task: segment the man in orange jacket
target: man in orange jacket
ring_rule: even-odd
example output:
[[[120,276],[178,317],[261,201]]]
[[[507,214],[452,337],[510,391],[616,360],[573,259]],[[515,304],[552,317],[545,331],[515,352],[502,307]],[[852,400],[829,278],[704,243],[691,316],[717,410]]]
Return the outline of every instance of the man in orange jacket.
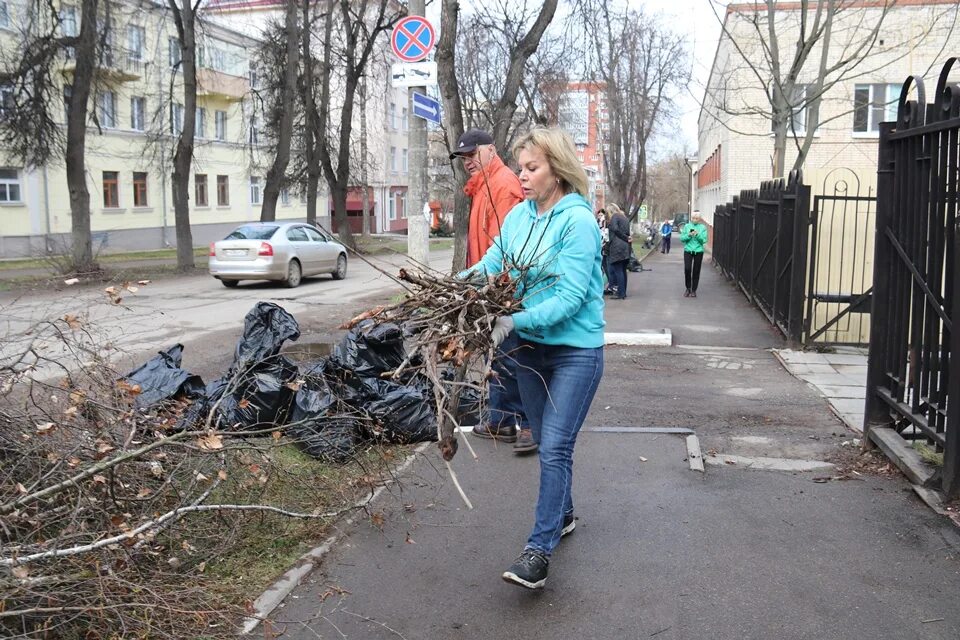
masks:
[[[497,154],[493,138],[485,131],[472,128],[459,137],[456,148],[450,155],[450,159],[460,158],[470,176],[464,188],[466,195],[472,199],[468,226],[467,269],[478,262],[500,234],[500,229],[507,214],[524,199],[518,177],[503,162]],[[476,436],[514,443],[515,453],[530,453],[538,450],[523,411],[515,374],[515,360],[508,354],[518,346],[516,334],[512,332],[499,348],[501,356],[495,359],[493,367],[498,379],[490,383],[490,423],[475,426],[473,432]]]

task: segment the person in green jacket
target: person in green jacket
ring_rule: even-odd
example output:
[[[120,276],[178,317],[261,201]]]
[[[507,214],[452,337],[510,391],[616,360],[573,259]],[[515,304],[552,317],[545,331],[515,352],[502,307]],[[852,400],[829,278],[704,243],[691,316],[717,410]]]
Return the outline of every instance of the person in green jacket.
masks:
[[[684,271],[686,290],[683,297],[697,297],[697,292],[704,250],[708,240],[708,231],[701,215],[696,211],[692,217],[691,221],[683,226],[680,233],[680,239],[684,247]]]

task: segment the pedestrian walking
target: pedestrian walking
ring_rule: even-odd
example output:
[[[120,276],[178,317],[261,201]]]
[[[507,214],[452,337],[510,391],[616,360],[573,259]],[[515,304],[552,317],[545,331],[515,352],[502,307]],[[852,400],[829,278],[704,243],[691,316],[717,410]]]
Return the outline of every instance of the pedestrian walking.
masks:
[[[684,225],[680,232],[680,239],[684,247],[684,273],[686,289],[683,297],[697,297],[697,292],[704,250],[708,240],[708,231],[699,212],[694,212],[690,222]]]
[[[607,205],[607,209],[610,214],[610,219],[608,225],[610,236],[608,256],[608,264],[610,284],[615,291],[615,299],[625,299],[627,287],[627,268],[631,255],[631,241],[629,223],[624,213],[617,204],[612,203]]]
[[[672,235],[672,225],[669,220],[665,220],[662,225],[660,231],[662,238],[661,249],[661,253],[665,254],[669,254],[671,245]]]
[[[559,129],[536,128],[520,138],[513,148],[520,165],[520,179],[526,201],[515,207],[505,222],[499,240],[473,269],[484,275],[500,273],[506,255],[517,265],[529,266],[519,287],[524,293],[522,311],[497,318],[491,335],[495,344],[515,330],[520,337],[518,377],[523,405],[539,446],[540,482],[533,529],[520,556],[501,576],[510,583],[533,589],[545,586],[551,554],[561,538],[574,530],[576,524],[572,498],[573,453],[577,435],[588,411],[603,372],[603,285],[600,231],[587,199],[587,179],[570,137]]]
[[[523,200],[520,182],[514,173],[498,156],[492,136],[483,130],[473,129],[460,136],[456,148],[450,155],[450,159],[460,158],[470,176],[463,191],[472,200],[468,225],[467,268],[476,264],[499,236],[505,219],[511,209]],[[489,419],[473,427],[473,434],[479,437],[495,439],[514,444],[514,452],[519,454],[532,453],[537,448],[524,413],[516,379],[516,365],[514,353],[517,347],[517,335],[511,334],[502,344],[493,363],[493,369],[497,375],[489,381]]]

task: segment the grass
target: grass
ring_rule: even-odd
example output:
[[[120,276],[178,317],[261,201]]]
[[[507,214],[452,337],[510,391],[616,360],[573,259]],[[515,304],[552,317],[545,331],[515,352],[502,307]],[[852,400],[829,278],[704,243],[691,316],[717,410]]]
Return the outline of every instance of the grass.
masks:
[[[406,237],[372,237],[365,240],[359,236],[356,241],[358,251],[365,255],[407,254],[408,242]],[[439,251],[448,250],[453,248],[453,238],[431,238],[430,243],[430,251]]]
[[[176,249],[163,249],[161,250],[138,251],[104,254],[99,254],[95,260],[101,264],[113,264],[130,261],[157,260],[176,259]],[[51,261],[45,258],[25,258],[0,261],[0,271],[24,269],[52,268]],[[197,246],[194,250],[194,256],[207,256],[209,248]]]
[[[912,445],[913,449],[917,451],[923,461],[933,466],[942,467],[944,463],[944,454],[941,452],[936,452],[934,448],[922,442],[914,442]]]

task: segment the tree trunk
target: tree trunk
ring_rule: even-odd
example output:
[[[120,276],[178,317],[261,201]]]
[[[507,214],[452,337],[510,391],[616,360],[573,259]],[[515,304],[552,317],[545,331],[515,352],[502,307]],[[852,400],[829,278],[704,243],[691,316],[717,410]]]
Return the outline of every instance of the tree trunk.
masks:
[[[306,125],[304,134],[305,142],[305,158],[307,166],[306,196],[307,200],[307,223],[316,225],[317,219],[317,195],[321,169],[316,144],[317,137],[321,134],[319,130],[321,122],[325,122],[326,118],[321,119],[318,113],[314,91],[314,60],[311,49],[312,23],[310,15],[311,0],[303,0],[302,9],[302,48],[301,53],[303,64],[303,101]]]
[[[180,133],[173,161],[174,166],[172,180],[177,250],[177,268],[182,271],[193,269],[195,265],[193,250],[192,230],[190,224],[189,185],[194,145],[197,89],[196,70],[196,16],[190,0],[184,0],[181,7],[173,0],[167,0],[175,20],[180,43],[181,65],[184,87],[184,99],[183,128]]]
[[[286,48],[286,64],[281,101],[281,113],[275,159],[266,176],[263,201],[261,212],[261,221],[274,221],[276,217],[276,208],[289,160],[295,110],[296,85],[299,68],[298,60],[297,7],[296,0],[286,0],[285,26]]]
[[[79,35],[76,45],[76,61],[67,120],[67,135],[65,155],[66,172],[71,208],[72,270],[78,273],[90,272],[97,269],[92,252],[90,209],[90,195],[86,184],[85,147],[87,111],[97,55],[97,26],[98,0],[83,0]]]
[[[453,147],[459,137],[464,131],[464,122],[459,85],[456,77],[455,50],[458,26],[459,0],[443,0],[441,8],[441,17],[440,36],[436,50],[436,59],[438,66],[438,81],[443,103],[446,125],[446,138],[449,146]],[[460,162],[455,160],[452,164],[455,189],[453,218],[454,252],[452,270],[456,272],[465,268],[467,253],[467,240],[469,220],[469,203],[461,188],[466,180],[466,173]]]
[[[368,150],[367,127],[367,86],[366,75],[361,79],[359,88],[361,115],[361,131],[360,148],[362,203],[362,236],[366,239],[370,237],[371,231],[370,227],[369,204],[368,169]]]

